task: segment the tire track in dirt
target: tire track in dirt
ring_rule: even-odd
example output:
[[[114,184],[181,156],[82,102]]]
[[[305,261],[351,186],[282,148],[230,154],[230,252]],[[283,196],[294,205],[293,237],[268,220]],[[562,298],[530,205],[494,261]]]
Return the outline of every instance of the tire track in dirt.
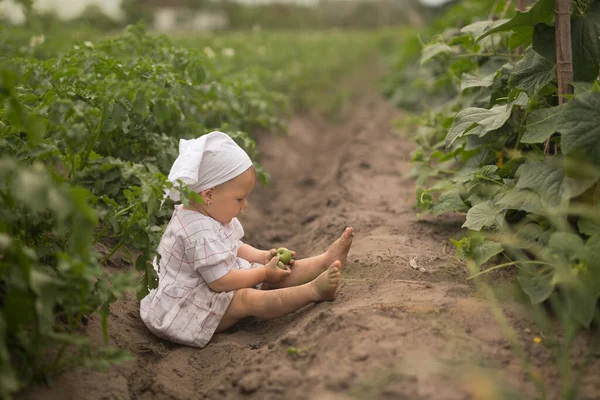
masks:
[[[392,121],[400,114],[373,90],[367,89],[349,108],[341,125],[333,125],[313,114],[292,119],[288,136],[259,135],[258,142],[263,164],[272,174],[271,186],[256,188],[242,219],[248,243],[265,248],[287,245],[303,257],[322,252],[349,225],[356,231],[337,300],[308,306],[294,314],[272,321],[245,320],[226,333],[216,335],[204,350],[174,345],[150,335],[138,317],[138,302],[131,296],[114,304],[110,321],[111,341],[131,351],[138,359],[115,368],[106,374],[80,369],[59,377],[52,389],[33,388],[23,398],[64,399],[362,399],[445,399],[486,398],[496,383],[509,382],[528,398],[533,398],[534,387],[523,378],[520,361],[512,353],[488,306],[474,295],[475,290],[464,282],[465,271],[445,247],[447,238],[457,233],[461,223],[459,218],[418,219],[413,209],[415,189],[408,161],[413,144],[392,134]],[[505,308],[522,335],[530,328],[517,305]],[[550,358],[546,351],[529,346],[527,350],[541,366]],[[100,342],[98,319],[90,319],[90,330]],[[556,371],[550,367],[542,371],[549,380],[556,379]],[[414,258],[423,271],[412,269],[409,261]]]

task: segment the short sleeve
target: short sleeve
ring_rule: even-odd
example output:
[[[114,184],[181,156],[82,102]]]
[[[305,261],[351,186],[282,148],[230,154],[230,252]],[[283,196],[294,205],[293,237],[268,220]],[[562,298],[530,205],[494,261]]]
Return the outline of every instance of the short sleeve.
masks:
[[[193,269],[199,273],[208,284],[224,276],[228,273],[235,261],[235,256],[218,237],[209,237],[196,241],[186,248],[185,253],[188,260],[192,265]]]
[[[244,244],[241,240],[241,239],[244,235],[244,231],[242,226],[238,219],[234,218],[231,223],[232,228],[234,232],[234,236],[236,241],[236,254],[238,249]]]
[[[240,241],[243,237],[245,233],[243,227],[237,218],[233,218],[231,222],[233,230],[234,230],[235,234],[235,240]]]

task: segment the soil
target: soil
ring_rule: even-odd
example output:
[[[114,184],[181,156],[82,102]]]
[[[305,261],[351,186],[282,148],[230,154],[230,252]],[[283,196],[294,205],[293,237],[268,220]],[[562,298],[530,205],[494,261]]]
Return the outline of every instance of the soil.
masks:
[[[340,124],[332,124],[316,115],[299,115],[292,120],[287,135],[262,134],[257,138],[263,164],[273,177],[270,186],[256,188],[241,219],[246,231],[246,242],[258,247],[269,248],[284,246],[296,250],[299,258],[320,253],[350,225],[355,229],[354,242],[342,272],[342,282],[336,301],[310,305],[286,317],[270,321],[247,319],[227,332],[216,335],[204,349],[175,345],[152,336],[140,320],[136,296],[127,297],[114,304],[109,322],[111,342],[130,351],[137,358],[105,373],[80,368],[58,377],[50,387],[33,387],[18,397],[36,399],[332,399],[453,399],[540,398],[538,390],[524,371],[524,364],[502,330],[512,326],[535,373],[545,382],[549,398],[559,398],[561,380],[544,338],[540,344],[533,340],[540,334],[522,303],[512,300],[510,283],[504,285],[502,309],[491,307],[467,276],[465,266],[455,258],[448,237],[459,237],[462,216],[418,217],[415,210],[415,185],[410,176],[409,156],[414,144],[393,132],[393,121],[402,116],[373,89],[367,89],[354,101]],[[582,384],[585,398],[600,398],[600,359],[596,355]],[[87,328],[91,335],[100,341],[99,320],[91,318]],[[495,311],[504,311],[507,324],[499,324]],[[589,339],[582,338],[582,350]]]

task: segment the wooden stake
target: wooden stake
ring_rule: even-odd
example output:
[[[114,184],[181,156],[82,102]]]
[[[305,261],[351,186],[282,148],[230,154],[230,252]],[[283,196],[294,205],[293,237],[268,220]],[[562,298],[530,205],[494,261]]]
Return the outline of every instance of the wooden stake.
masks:
[[[558,97],[559,105],[565,103],[569,95],[573,93],[573,69],[570,19],[571,15],[570,4],[571,0],[554,0],[555,20],[555,35],[557,63]],[[553,150],[550,145],[550,138],[546,141],[545,148],[545,153],[550,154]]]
[[[573,70],[570,17],[571,16],[570,5],[570,0],[555,0],[555,39],[556,43],[558,90],[559,98],[559,105],[564,103],[568,100],[565,96],[573,93],[573,89],[572,85],[573,79]]]

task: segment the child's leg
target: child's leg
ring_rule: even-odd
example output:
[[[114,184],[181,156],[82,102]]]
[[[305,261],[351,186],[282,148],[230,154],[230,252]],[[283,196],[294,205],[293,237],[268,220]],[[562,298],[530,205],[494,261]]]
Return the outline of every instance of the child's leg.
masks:
[[[272,319],[280,317],[295,311],[312,302],[330,300],[335,298],[340,279],[340,261],[335,261],[331,266],[312,281],[299,286],[268,291],[247,288],[237,290],[216,331],[220,332],[232,326],[241,319],[252,316],[263,319]]]
[[[291,269],[292,271],[291,275],[281,282],[277,284],[262,283],[265,290],[297,286],[311,281],[318,276],[330,266],[335,261],[340,261],[340,269],[344,266],[348,252],[352,243],[353,232],[351,227],[348,227],[338,239],[330,246],[326,252],[320,255],[304,259],[296,260]]]

